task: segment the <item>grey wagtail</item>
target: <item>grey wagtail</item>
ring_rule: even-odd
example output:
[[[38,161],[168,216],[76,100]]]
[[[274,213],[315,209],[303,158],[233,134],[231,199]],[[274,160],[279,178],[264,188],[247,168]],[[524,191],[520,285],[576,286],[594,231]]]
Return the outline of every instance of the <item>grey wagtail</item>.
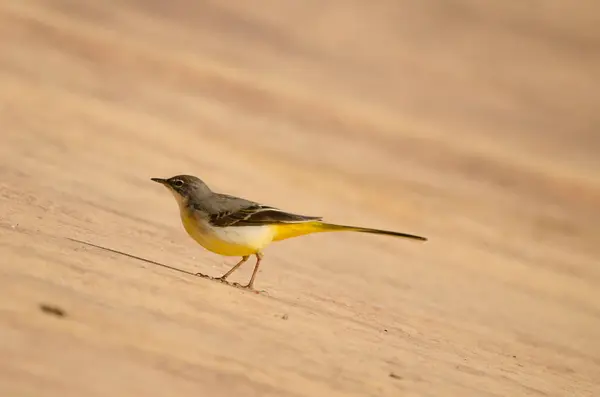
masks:
[[[174,196],[179,206],[181,219],[185,229],[190,236],[206,249],[214,253],[226,256],[242,256],[241,260],[230,270],[217,279],[223,281],[248,260],[250,255],[255,255],[257,260],[249,283],[242,288],[252,289],[263,255],[263,250],[272,242],[313,233],[336,231],[352,231],[387,235],[425,241],[425,237],[409,234],[368,228],[338,225],[322,222],[322,217],[306,216],[286,212],[279,209],[229,195],[214,192],[199,178],[187,175],[178,175],[168,179],[152,178],[150,180],[163,184]]]

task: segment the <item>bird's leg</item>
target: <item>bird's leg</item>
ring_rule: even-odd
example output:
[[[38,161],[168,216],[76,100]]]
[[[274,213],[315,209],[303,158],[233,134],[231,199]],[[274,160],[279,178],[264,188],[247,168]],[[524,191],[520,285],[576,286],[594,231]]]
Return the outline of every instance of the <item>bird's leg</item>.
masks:
[[[227,277],[228,277],[244,263],[249,259],[249,258],[248,254],[247,256],[243,256],[242,258],[236,265],[223,275],[220,277],[214,279],[219,281],[226,282]]]
[[[246,286],[243,286],[243,288],[253,290],[253,286],[260,264],[261,261],[263,257],[263,255],[261,252],[257,252],[255,255],[257,259],[251,278],[249,282]]]

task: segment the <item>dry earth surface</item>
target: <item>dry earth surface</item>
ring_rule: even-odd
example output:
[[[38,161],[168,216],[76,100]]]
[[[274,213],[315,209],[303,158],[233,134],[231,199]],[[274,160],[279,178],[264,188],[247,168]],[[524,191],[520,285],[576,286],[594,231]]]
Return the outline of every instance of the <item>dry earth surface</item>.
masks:
[[[484,2],[461,0],[302,1],[6,0],[0,6],[0,396],[600,396],[600,88],[600,7],[596,0]],[[193,276],[196,271],[219,276],[238,260],[209,254],[184,234],[172,196],[148,178],[169,176],[187,172],[204,178],[213,188],[305,214],[320,215],[331,221],[425,234],[431,240],[424,244],[378,236],[343,233],[308,236],[270,246],[256,284],[268,292],[258,295]],[[146,258],[168,266],[155,265],[71,240],[75,239]],[[247,281],[251,264],[232,278]]]

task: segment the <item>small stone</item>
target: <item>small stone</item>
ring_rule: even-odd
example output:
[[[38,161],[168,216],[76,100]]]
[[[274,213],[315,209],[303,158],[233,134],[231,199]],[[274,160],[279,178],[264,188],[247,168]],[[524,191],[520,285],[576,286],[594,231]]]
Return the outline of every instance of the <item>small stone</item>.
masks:
[[[64,310],[56,306],[49,305],[45,304],[40,304],[40,310],[45,313],[59,317],[64,317],[66,314]]]

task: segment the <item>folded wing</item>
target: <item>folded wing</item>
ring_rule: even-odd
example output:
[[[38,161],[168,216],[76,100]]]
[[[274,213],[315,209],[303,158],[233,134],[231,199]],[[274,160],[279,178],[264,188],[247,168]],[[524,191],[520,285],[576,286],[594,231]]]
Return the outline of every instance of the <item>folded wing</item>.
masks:
[[[323,217],[305,216],[291,213],[280,210],[276,208],[258,204],[254,204],[234,211],[222,211],[211,216],[209,220],[212,225],[220,227],[233,226],[258,226],[272,224],[299,223],[314,221],[319,221]]]

